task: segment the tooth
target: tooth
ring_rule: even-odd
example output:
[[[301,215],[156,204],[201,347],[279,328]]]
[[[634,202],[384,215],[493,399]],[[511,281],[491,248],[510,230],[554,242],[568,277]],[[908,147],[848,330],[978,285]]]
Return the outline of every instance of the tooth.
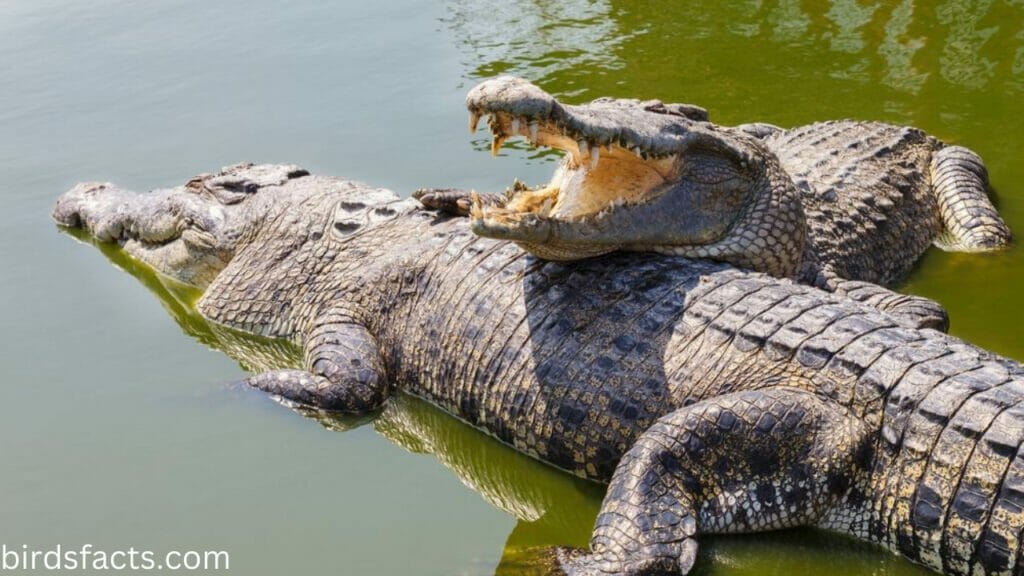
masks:
[[[511,124],[511,133],[514,135],[518,134],[520,126],[520,119],[517,117],[512,119]]]
[[[539,214],[545,217],[549,216],[550,213],[553,206],[552,198],[547,198],[542,205]]]
[[[638,157],[643,158],[643,154],[639,145],[632,146],[632,150]]]
[[[469,113],[469,130],[471,134],[476,132],[481,118],[481,114],[475,110],[471,110]]]
[[[483,219],[483,214],[482,201],[480,196],[476,191],[471,191],[470,196],[471,203],[470,212],[470,217],[475,220]]]
[[[504,135],[494,134],[492,141],[491,150],[492,156],[496,157],[502,145],[506,138]]]
[[[590,164],[591,170],[595,170],[598,166],[600,154],[600,146],[593,146],[591,149],[591,153]]]
[[[529,122],[529,141],[537,143],[537,135],[541,130],[541,124],[535,120],[534,122]]]
[[[588,155],[588,143],[584,140],[579,140],[578,143],[579,153],[581,157]]]

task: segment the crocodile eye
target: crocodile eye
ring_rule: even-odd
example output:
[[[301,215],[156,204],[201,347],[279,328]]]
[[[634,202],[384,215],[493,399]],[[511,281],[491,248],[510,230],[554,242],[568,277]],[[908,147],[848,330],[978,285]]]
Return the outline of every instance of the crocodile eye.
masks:
[[[254,194],[258,191],[259,187],[257,183],[251,182],[247,182],[244,186],[243,190],[247,194]]]

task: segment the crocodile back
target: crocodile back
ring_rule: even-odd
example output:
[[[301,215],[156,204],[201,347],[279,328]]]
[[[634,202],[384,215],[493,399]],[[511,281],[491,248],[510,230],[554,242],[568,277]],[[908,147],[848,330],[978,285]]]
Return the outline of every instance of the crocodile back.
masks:
[[[932,192],[928,174],[932,152],[939,146],[938,142],[916,128],[894,126],[876,122],[862,122],[845,120],[811,124],[775,134],[765,140],[766,145],[774,152],[802,194],[816,266],[844,278],[887,284],[901,280],[942,230],[936,198]],[[805,271],[805,280],[812,280],[818,269]]]

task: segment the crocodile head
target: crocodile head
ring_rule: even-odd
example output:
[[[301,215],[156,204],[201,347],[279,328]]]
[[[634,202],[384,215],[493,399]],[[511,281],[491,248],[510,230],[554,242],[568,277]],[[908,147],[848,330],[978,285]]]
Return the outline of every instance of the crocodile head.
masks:
[[[200,287],[208,285],[233,257],[237,248],[265,213],[268,205],[264,196],[276,186],[289,179],[305,175],[305,171],[295,166],[255,166],[244,164],[226,168],[218,174],[206,174],[195,177],[183,186],[156,190],[143,194],[127,191],[109,183],[81,183],[60,197],[52,213],[54,220],[61,225],[83,229],[101,242],[117,242],[132,257],[143,262],[162,274],[184,283]]]
[[[584,105],[566,105],[528,81],[508,76],[485,81],[471,90],[467,97],[471,131],[485,115],[493,135],[492,152],[496,153],[505,139],[521,135],[533,146],[546,146],[564,151],[565,155],[548,185],[532,189],[516,184],[503,206],[487,206],[476,198],[471,209],[473,230],[479,235],[513,241],[540,258],[569,261],[622,249],[657,251],[687,256],[716,258],[782,276],[793,275],[803,251],[804,229],[799,194],[774,157],[757,138],[744,131],[719,127],[707,121],[707,112],[695,106],[626,99],[601,98]]]
[[[325,243],[316,241],[325,236],[346,236],[355,233],[364,224],[387,218],[395,212],[391,207],[399,198],[392,192],[360,185],[344,180],[312,176],[299,166],[242,164],[225,168],[220,173],[199,175],[183,185],[141,194],[125,190],[108,183],[81,183],[60,197],[51,215],[58,224],[81,229],[99,241],[117,243],[133,258],[146,264],[164,276],[204,290],[244,249],[253,258],[265,257],[267,267],[273,266],[270,250],[293,253],[301,246],[312,248]]]

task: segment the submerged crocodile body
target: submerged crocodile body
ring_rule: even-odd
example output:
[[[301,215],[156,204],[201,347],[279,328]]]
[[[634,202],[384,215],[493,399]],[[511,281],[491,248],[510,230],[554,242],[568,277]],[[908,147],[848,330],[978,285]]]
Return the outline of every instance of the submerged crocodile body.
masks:
[[[580,476],[610,483],[588,551],[559,551],[560,567],[576,574],[687,573],[693,564],[699,534],[756,531],[806,525],[823,527],[878,544],[949,575],[1021,573],[1024,509],[1024,367],[933,330],[902,328],[892,316],[817,289],[720,264],[643,254],[619,255],[573,263],[544,262],[527,256],[513,244],[476,237],[464,220],[427,212],[389,192],[288,167],[242,165],[196,179],[185,186],[138,195],[104,184],[81,184],[61,198],[53,213],[59,224],[82,227],[101,240],[115,241],[160,272],[204,289],[197,310],[213,323],[297,343],[304,351],[304,369],[273,370],[251,376],[251,385],[296,402],[357,414],[380,407],[396,388],[421,397],[521,451]]]
[[[474,230],[484,236],[515,241],[530,252],[547,259],[569,260],[625,249],[713,259],[843,292],[843,279],[888,285],[901,280],[932,243],[948,250],[981,251],[1005,247],[1011,234],[987,197],[987,172],[979,156],[964,147],[947,145],[917,129],[874,122],[842,121],[819,123],[786,131],[763,123],[727,128],[710,123],[704,110],[693,106],[634,100],[602,98],[580,106],[566,105],[525,80],[502,76],[476,86],[467,96],[472,128],[486,114],[496,150],[507,137],[522,136],[532,145],[560,148],[567,154],[549,184],[537,190],[519,186],[506,198],[479,196],[472,214]],[[439,208],[461,204],[461,212],[470,212],[469,193],[424,191],[422,200]]]

